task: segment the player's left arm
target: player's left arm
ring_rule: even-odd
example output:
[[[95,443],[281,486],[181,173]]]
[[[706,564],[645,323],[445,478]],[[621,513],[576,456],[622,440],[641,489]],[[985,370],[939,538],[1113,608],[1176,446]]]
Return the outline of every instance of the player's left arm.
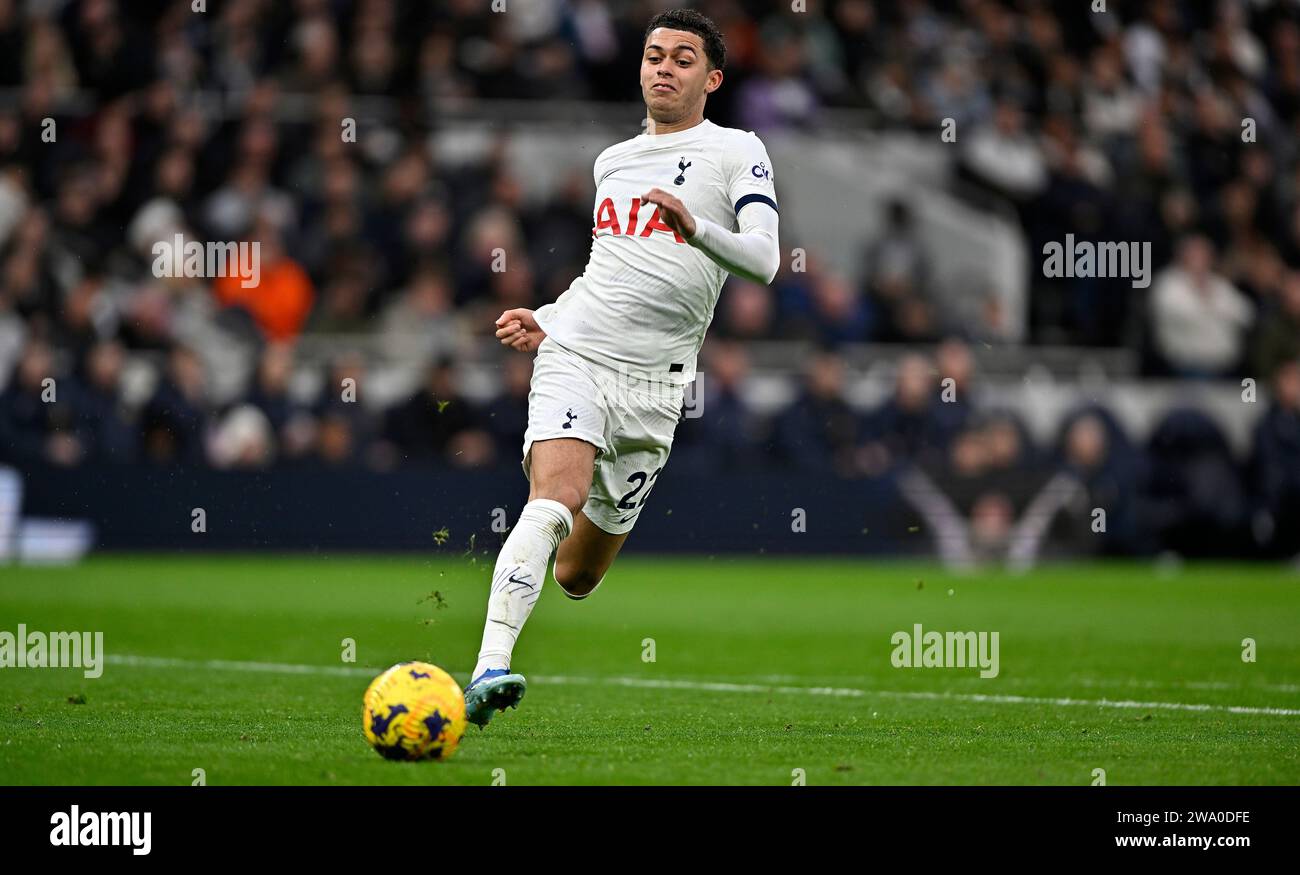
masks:
[[[655,188],[643,195],[643,200],[658,205],[661,219],[688,242],[730,273],[765,285],[773,280],[781,265],[778,232],[779,218],[767,152],[757,137],[749,134],[728,164],[728,194],[736,211],[739,230],[734,232],[704,218],[692,216],[680,199],[661,189]]]

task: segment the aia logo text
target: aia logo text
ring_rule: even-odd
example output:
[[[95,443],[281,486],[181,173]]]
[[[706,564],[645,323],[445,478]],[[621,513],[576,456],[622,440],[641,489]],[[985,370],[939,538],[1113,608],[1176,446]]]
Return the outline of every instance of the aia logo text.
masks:
[[[596,224],[592,231],[593,237],[608,235],[638,236],[642,238],[650,237],[652,233],[659,231],[672,234],[676,243],[685,243],[684,239],[661,220],[659,206],[654,206],[652,215],[642,225],[638,225],[641,199],[635,196],[630,199],[630,205],[626,214],[627,218],[625,223],[621,221],[612,198],[605,198],[597,207],[595,216]]]

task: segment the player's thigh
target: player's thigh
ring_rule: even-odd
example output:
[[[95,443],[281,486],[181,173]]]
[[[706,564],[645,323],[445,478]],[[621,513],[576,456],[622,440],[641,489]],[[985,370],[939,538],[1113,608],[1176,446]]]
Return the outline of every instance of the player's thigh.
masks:
[[[600,529],[583,512],[575,516],[574,528],[570,535],[561,542],[556,555],[555,572],[556,579],[566,591],[575,596],[584,596],[596,587],[610,568],[629,533],[612,534]]]
[[[597,527],[611,535],[626,534],[633,528],[668,460],[670,445],[666,443],[632,449],[624,446],[620,452],[603,456],[597,460],[590,495],[582,510]]]
[[[534,361],[528,405],[528,426],[524,435],[523,458],[524,470],[530,482],[530,499],[545,498],[560,501],[576,514],[586,501],[590,490],[595,457],[608,447],[609,416],[604,396],[588,365],[577,356],[548,340],[544,340]]]
[[[530,500],[544,498],[560,501],[576,514],[588,499],[592,481],[597,448],[587,441],[576,438],[552,438],[535,441],[531,444],[527,463],[530,483]]]
[[[635,525],[667,463],[680,413],[680,390],[676,397],[644,393],[629,393],[624,403],[611,411],[617,419],[611,437],[611,451],[597,458],[590,496],[583,511],[597,527],[611,535],[626,534]]]

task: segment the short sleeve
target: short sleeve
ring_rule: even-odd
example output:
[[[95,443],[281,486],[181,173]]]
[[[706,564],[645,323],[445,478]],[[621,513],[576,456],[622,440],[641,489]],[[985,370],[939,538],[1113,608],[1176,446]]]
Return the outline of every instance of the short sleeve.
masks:
[[[764,204],[778,212],[771,161],[761,140],[750,131],[735,137],[731,148],[728,193],[737,216],[743,208],[753,203]]]

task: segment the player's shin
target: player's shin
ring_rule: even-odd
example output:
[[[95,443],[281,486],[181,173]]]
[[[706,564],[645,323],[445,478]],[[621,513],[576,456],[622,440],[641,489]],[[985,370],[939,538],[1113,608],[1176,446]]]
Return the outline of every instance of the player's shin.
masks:
[[[485,627],[478,659],[472,678],[478,678],[484,671],[509,668],[512,652],[519,634],[541,591],[549,559],[561,541],[567,537],[573,526],[573,515],[562,503],[548,499],[536,499],[527,503],[499,553],[494,572]]]

